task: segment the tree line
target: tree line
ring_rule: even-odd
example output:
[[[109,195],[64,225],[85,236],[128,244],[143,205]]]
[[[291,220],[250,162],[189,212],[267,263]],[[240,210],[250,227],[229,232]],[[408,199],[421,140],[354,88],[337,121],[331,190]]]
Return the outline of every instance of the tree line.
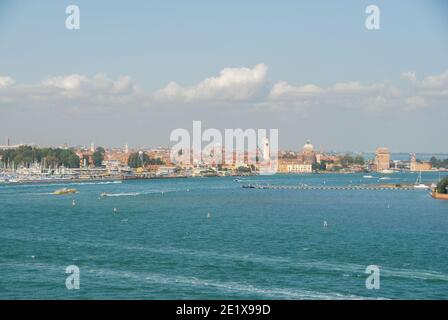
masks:
[[[430,162],[432,166],[432,167],[437,168],[447,168],[448,170],[448,159],[444,159],[444,160],[436,158],[437,157],[433,157],[435,156],[431,157]]]
[[[8,166],[12,166],[13,164],[16,166],[21,165],[28,166],[33,163],[37,162],[37,163],[45,165],[45,167],[55,167],[64,166],[70,168],[79,168],[80,164],[80,159],[73,150],[57,148],[40,148],[29,146],[21,146],[15,149],[0,150],[1,161]]]
[[[135,153],[131,153],[128,159],[128,163],[129,167],[134,168],[145,167],[143,166],[150,165],[163,165],[166,163],[160,158],[150,158],[146,153],[142,153],[136,152]]]

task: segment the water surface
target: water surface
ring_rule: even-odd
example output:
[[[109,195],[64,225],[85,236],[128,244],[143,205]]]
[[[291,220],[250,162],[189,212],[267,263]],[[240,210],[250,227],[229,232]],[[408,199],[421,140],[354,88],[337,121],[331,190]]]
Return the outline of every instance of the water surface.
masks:
[[[330,185],[346,185],[364,183],[378,183],[379,174],[373,179],[363,179],[362,174],[337,174],[333,175],[299,175],[246,177],[239,183],[232,178],[202,178],[129,181],[118,183],[83,183],[40,185],[0,185],[0,299],[274,299],[356,299],[375,298],[398,299],[448,299],[448,201],[433,200],[425,191],[386,190],[382,191],[356,190],[260,190],[240,188],[243,183]],[[67,290],[65,286],[65,267],[76,264],[81,270],[81,290]],[[367,265],[379,265],[381,272],[380,290],[368,290],[365,286]],[[390,175],[390,182],[414,182],[418,174],[401,173]],[[79,194],[56,197],[50,193],[61,187],[77,188]],[[437,181],[438,173],[423,173],[424,181]],[[325,220],[329,227],[322,227]]]

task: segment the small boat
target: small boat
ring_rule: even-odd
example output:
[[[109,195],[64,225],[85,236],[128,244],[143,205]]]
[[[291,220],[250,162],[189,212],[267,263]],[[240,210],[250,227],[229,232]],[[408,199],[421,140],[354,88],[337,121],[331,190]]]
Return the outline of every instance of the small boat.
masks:
[[[370,179],[374,178],[374,177],[370,175],[366,175],[362,177],[365,179]]]
[[[392,178],[388,177],[383,177],[379,178],[379,180],[389,180]]]
[[[62,188],[63,189],[59,189],[53,192],[54,195],[64,195],[77,193],[77,190],[76,189]]]
[[[422,189],[427,190],[425,189],[430,189],[430,187],[422,183],[422,172],[420,171],[417,179],[414,186],[414,189]]]

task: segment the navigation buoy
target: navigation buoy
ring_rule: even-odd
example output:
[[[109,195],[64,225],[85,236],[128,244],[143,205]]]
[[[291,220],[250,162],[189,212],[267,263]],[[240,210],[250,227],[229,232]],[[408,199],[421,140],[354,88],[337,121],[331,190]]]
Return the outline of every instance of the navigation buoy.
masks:
[[[113,210],[114,213],[117,213],[118,211],[117,207],[116,209],[115,207]]]
[[[208,220],[209,219],[211,218],[211,214],[209,212],[207,215]]]
[[[74,199],[72,202],[72,206],[76,206],[76,201]]]
[[[328,227],[328,224],[326,220],[325,220],[323,224],[323,227],[326,228]]]

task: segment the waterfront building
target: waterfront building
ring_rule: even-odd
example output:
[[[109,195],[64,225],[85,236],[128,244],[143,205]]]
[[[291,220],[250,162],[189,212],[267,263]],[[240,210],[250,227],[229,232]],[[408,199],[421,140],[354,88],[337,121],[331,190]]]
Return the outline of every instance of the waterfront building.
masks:
[[[389,170],[390,168],[390,156],[389,149],[384,147],[377,147],[374,162],[374,170],[380,172],[384,170]]]
[[[23,144],[18,144],[14,145],[0,145],[0,150],[9,150],[16,149],[22,146],[26,146]]]
[[[301,154],[300,152],[299,158],[304,164],[308,164],[311,165],[316,163],[316,154],[314,150],[314,146],[311,144],[309,140],[308,139],[302,149]]]
[[[114,162],[118,162],[122,164],[123,165],[127,165],[130,154],[120,149],[107,149],[106,151],[105,149],[104,161]]]
[[[0,145],[0,150],[9,150],[16,149],[22,146],[26,146],[23,144],[18,144],[12,145],[9,137],[8,139],[7,137],[6,141],[6,145]]]
[[[283,151],[279,153],[278,168],[278,173],[292,173],[299,174],[308,173],[312,173],[313,169],[313,164],[317,163],[317,159],[322,160],[323,155],[319,154],[315,152],[314,147],[309,140],[307,140],[301,151],[297,153],[290,151]]]
[[[280,173],[292,173],[299,174],[308,173],[312,173],[312,165],[303,163],[297,159],[281,159],[279,160],[278,171]]]
[[[161,176],[168,176],[174,174],[176,170],[176,167],[174,166],[160,166],[157,170],[156,175]]]
[[[415,152],[410,154],[410,159],[409,168],[411,172],[426,171],[430,171],[432,170],[432,166],[430,162],[420,161],[417,160]]]
[[[168,148],[158,147],[159,148],[152,149],[147,152],[148,156],[152,159],[156,159],[158,158],[166,164],[172,164],[171,157],[171,153],[170,155],[171,150]]]
[[[77,156],[79,157],[80,161],[80,167],[85,167],[92,166],[93,164],[93,152],[89,151],[91,150],[81,149],[77,149],[75,150],[74,150]]]

